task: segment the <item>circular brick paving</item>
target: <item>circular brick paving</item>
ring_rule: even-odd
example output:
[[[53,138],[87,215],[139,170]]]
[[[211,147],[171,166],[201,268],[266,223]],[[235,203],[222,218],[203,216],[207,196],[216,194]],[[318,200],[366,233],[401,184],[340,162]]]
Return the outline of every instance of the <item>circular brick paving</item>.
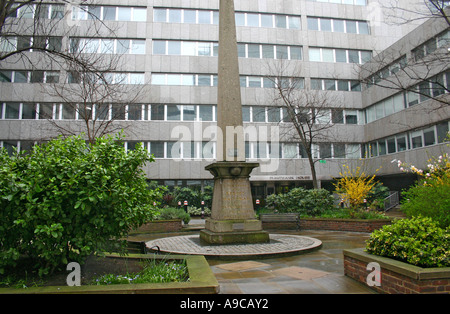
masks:
[[[161,252],[168,253],[188,255],[203,255],[209,257],[229,257],[233,258],[264,257],[268,257],[282,255],[304,253],[314,249],[318,248],[323,244],[320,240],[313,238],[303,236],[276,234],[270,234],[270,243],[252,244],[218,245],[209,245],[201,243],[198,235],[193,235],[169,237],[153,240],[146,243],[146,247],[154,251],[159,248]]]

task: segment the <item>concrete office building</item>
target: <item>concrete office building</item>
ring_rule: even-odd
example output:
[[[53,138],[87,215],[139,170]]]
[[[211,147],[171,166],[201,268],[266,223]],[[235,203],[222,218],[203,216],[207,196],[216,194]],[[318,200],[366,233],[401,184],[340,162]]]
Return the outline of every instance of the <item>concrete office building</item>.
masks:
[[[430,155],[439,155],[447,148],[443,140],[449,129],[450,111],[436,97],[448,100],[449,73],[448,66],[431,69],[447,89],[434,89],[429,83],[431,99],[421,95],[359,82],[361,78],[375,79],[393,75],[410,60],[425,57],[416,51],[423,49],[423,55],[439,50],[447,50],[449,45],[448,25],[443,19],[415,20],[409,23],[389,24],[382,4],[389,1],[355,0],[298,1],[241,0],[235,2],[244,123],[248,130],[257,130],[256,138],[249,135],[246,145],[246,158],[262,163],[262,167],[254,170],[251,179],[254,197],[263,197],[283,186],[311,186],[311,174],[308,161],[300,144],[282,135],[274,147],[277,137],[267,139],[260,134],[279,127],[282,131],[293,127],[286,119],[286,109],[274,105],[271,66],[280,62],[299,70],[294,74],[301,89],[329,93],[336,101],[327,108],[329,114],[316,123],[330,123],[334,126],[327,130],[327,137],[314,144],[317,174],[322,187],[331,187],[330,182],[339,175],[342,165],[363,163],[367,169],[380,169],[377,174],[391,189],[398,190],[411,181],[390,161],[398,159],[423,167]],[[62,36],[55,41],[65,50],[85,49],[84,53],[122,55],[121,68],[111,75],[111,81],[119,77],[124,84],[142,86],[145,92],[137,103],[129,104],[113,125],[126,128],[126,148],[131,149],[141,141],[157,160],[146,168],[148,178],[170,186],[211,184],[212,176],[204,167],[214,162],[215,147],[209,134],[216,124],[219,0],[104,0],[78,6],[49,4],[39,14],[50,20],[60,18],[76,30],[75,34]],[[69,109],[61,99],[46,92],[49,84],[75,83],[68,69],[27,67],[25,62],[2,62],[0,84],[0,145],[10,150],[14,147],[23,150],[38,142],[59,135],[52,122],[83,130],[79,112]],[[115,28],[114,38],[99,34],[95,38],[92,34],[93,15],[104,26]],[[31,20],[37,13],[34,7],[24,7],[12,19]],[[375,56],[384,56],[388,72],[369,62]],[[3,53],[7,52],[14,38],[0,45]],[[116,102],[111,100],[109,116],[115,109]],[[18,46],[23,39],[17,37],[15,42]],[[410,1],[400,1],[406,8]],[[27,52],[32,59],[34,52]],[[425,86],[414,82],[421,89]]]

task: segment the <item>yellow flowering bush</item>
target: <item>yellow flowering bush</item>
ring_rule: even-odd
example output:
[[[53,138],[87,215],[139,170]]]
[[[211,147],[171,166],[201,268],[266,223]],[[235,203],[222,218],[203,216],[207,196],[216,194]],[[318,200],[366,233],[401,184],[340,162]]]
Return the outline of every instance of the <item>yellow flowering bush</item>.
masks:
[[[335,186],[337,194],[340,196],[344,203],[348,205],[352,209],[357,209],[362,207],[367,199],[370,192],[376,184],[375,175],[369,176],[359,167],[352,170],[348,165],[344,165],[344,171],[340,172],[341,177],[334,186]]]

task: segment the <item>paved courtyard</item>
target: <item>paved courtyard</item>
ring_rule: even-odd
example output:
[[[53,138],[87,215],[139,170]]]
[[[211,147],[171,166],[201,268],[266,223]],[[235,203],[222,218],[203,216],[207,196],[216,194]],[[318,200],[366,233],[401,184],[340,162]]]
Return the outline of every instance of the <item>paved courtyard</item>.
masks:
[[[344,275],[342,250],[346,249],[363,247],[370,234],[362,233],[327,231],[284,231],[283,234],[296,235],[318,239],[323,243],[321,248],[308,253],[282,257],[260,258],[249,257],[240,259],[223,257],[219,258],[208,258],[209,263],[220,285],[220,294],[368,294],[375,293],[368,287],[345,276]],[[198,236],[198,232],[193,227],[193,231],[187,233],[142,235],[137,236],[129,240],[146,241],[169,237],[176,237],[190,235]],[[193,220],[189,225],[201,228],[202,220]]]

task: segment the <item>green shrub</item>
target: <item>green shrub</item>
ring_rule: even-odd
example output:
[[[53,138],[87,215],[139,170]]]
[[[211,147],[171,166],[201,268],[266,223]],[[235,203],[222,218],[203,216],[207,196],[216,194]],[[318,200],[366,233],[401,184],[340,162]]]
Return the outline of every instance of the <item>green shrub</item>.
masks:
[[[317,216],[327,210],[333,208],[334,200],[332,195],[326,189],[313,189],[309,190],[302,188],[295,188],[284,194],[275,194],[269,195],[266,199],[266,206],[271,207],[282,213],[289,212],[297,212],[301,214],[313,216]]]
[[[191,219],[190,215],[189,214],[185,212],[184,208],[166,207],[162,208],[156,218],[158,220],[166,220],[179,219],[183,220],[184,223],[188,224]]]
[[[391,225],[386,225],[372,233],[369,240],[367,240],[366,251],[371,254],[392,258],[398,260],[414,265],[422,267],[450,267],[450,229],[441,229],[436,222],[429,218],[416,217],[411,219],[402,219],[397,221]]]
[[[403,193],[402,210],[408,217],[419,216],[424,216],[429,217],[438,222],[440,226],[444,228],[450,226],[450,179],[448,176],[442,178],[446,180],[441,184],[437,184],[433,181],[429,179],[428,184],[419,183]]]
[[[5,271],[5,267],[14,267],[19,259],[24,256],[31,260],[39,271],[40,276],[59,268],[65,267],[69,262],[83,262],[85,257],[97,251],[125,249],[124,239],[130,229],[135,229],[154,216],[153,202],[160,196],[158,190],[149,190],[141,166],[153,160],[142,147],[127,153],[121,143],[122,137],[112,137],[98,138],[95,144],[87,145],[84,139],[80,136],[64,139],[60,138],[39,146],[35,146],[27,155],[18,155],[8,156],[5,150],[0,151],[0,273]]]
[[[189,206],[188,207],[188,211],[189,215],[194,216],[201,216],[202,212],[202,211],[201,207]],[[211,214],[211,210],[209,208],[205,207],[204,210],[204,214],[205,216],[209,216]]]

